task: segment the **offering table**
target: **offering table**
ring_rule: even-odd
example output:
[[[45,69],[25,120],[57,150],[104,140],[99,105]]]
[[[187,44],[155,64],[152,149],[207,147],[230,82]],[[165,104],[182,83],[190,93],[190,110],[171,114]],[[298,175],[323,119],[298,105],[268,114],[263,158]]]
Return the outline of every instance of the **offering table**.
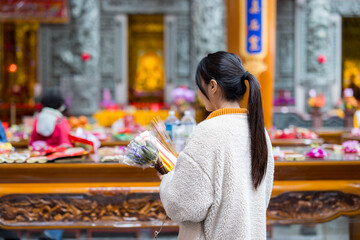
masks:
[[[162,207],[158,192],[160,183],[154,169],[143,169],[115,163],[94,163],[87,161],[72,163],[20,164],[0,164],[0,227],[8,229],[55,228],[138,228],[157,227],[161,226],[165,217],[165,212]],[[319,223],[332,220],[341,215],[350,216],[356,220],[356,216],[360,214],[360,160],[357,156],[352,158],[348,158],[320,160],[310,160],[295,162],[279,161],[275,163],[275,175],[273,191],[267,214],[269,224],[277,223],[284,224]],[[357,239],[358,220],[354,222],[357,227],[353,227],[352,239]],[[175,223],[168,219],[164,223],[164,227],[176,227]]]

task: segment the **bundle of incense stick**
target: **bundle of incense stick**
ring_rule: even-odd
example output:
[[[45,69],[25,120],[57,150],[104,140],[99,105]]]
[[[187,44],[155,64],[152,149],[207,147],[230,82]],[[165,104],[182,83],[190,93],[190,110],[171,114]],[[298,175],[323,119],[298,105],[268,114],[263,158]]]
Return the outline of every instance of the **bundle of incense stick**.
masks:
[[[166,130],[166,128],[164,122],[159,118],[161,117],[157,117],[153,119],[151,123],[152,125],[152,130],[156,137],[172,154],[177,157],[178,155],[178,154],[172,141]]]

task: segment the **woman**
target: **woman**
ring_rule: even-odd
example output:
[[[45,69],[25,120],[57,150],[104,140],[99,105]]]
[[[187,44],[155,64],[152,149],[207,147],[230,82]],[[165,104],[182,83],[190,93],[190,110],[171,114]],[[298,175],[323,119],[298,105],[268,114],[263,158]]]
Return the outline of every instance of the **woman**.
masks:
[[[177,164],[173,171],[163,176],[160,188],[160,197],[168,216],[180,225],[179,239],[207,239],[211,240],[220,239],[266,239],[266,211],[270,198],[273,182],[274,162],[270,140],[264,126],[262,103],[259,83],[256,78],[245,70],[240,59],[234,54],[223,52],[216,52],[202,59],[197,68],[196,75],[196,81],[200,96],[204,103],[207,110],[211,112],[208,118],[197,126],[183,152],[179,154]],[[240,103],[246,91],[245,80],[249,83],[249,96],[247,109],[240,108]]]
[[[46,90],[41,98],[41,103],[43,106],[43,108],[39,115],[35,118],[33,131],[30,137],[29,145],[30,145],[35,141],[45,141],[47,145],[55,147],[61,145],[71,146],[68,136],[71,130],[69,124],[67,120],[62,113],[65,109],[64,99],[61,91],[57,88],[51,88]]]

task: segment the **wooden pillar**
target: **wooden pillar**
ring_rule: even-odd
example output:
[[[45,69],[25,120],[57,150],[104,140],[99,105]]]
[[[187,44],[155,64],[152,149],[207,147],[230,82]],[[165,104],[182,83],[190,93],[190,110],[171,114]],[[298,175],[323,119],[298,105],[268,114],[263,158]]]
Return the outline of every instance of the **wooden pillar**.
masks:
[[[258,78],[262,89],[262,97],[264,113],[265,125],[268,128],[272,126],[273,87],[274,86],[275,68],[276,22],[276,0],[226,0],[227,6],[227,33],[228,31],[227,41],[228,51],[236,54],[240,56],[246,69],[247,70]],[[247,6],[248,3],[258,5],[261,9],[262,18],[261,27],[264,27],[261,38],[263,44],[261,53],[252,53],[246,51],[246,42],[248,37],[248,27],[246,21],[247,14],[249,10]],[[243,107],[247,106],[247,102],[245,102],[240,105]]]

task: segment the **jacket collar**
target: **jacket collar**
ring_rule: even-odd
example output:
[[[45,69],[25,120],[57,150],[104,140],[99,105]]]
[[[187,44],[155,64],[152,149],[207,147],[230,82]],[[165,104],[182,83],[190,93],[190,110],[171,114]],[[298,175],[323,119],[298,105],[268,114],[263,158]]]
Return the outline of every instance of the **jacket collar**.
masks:
[[[245,114],[247,113],[247,109],[245,108],[223,108],[212,112],[206,119],[207,120],[208,120],[215,117],[228,114]]]

